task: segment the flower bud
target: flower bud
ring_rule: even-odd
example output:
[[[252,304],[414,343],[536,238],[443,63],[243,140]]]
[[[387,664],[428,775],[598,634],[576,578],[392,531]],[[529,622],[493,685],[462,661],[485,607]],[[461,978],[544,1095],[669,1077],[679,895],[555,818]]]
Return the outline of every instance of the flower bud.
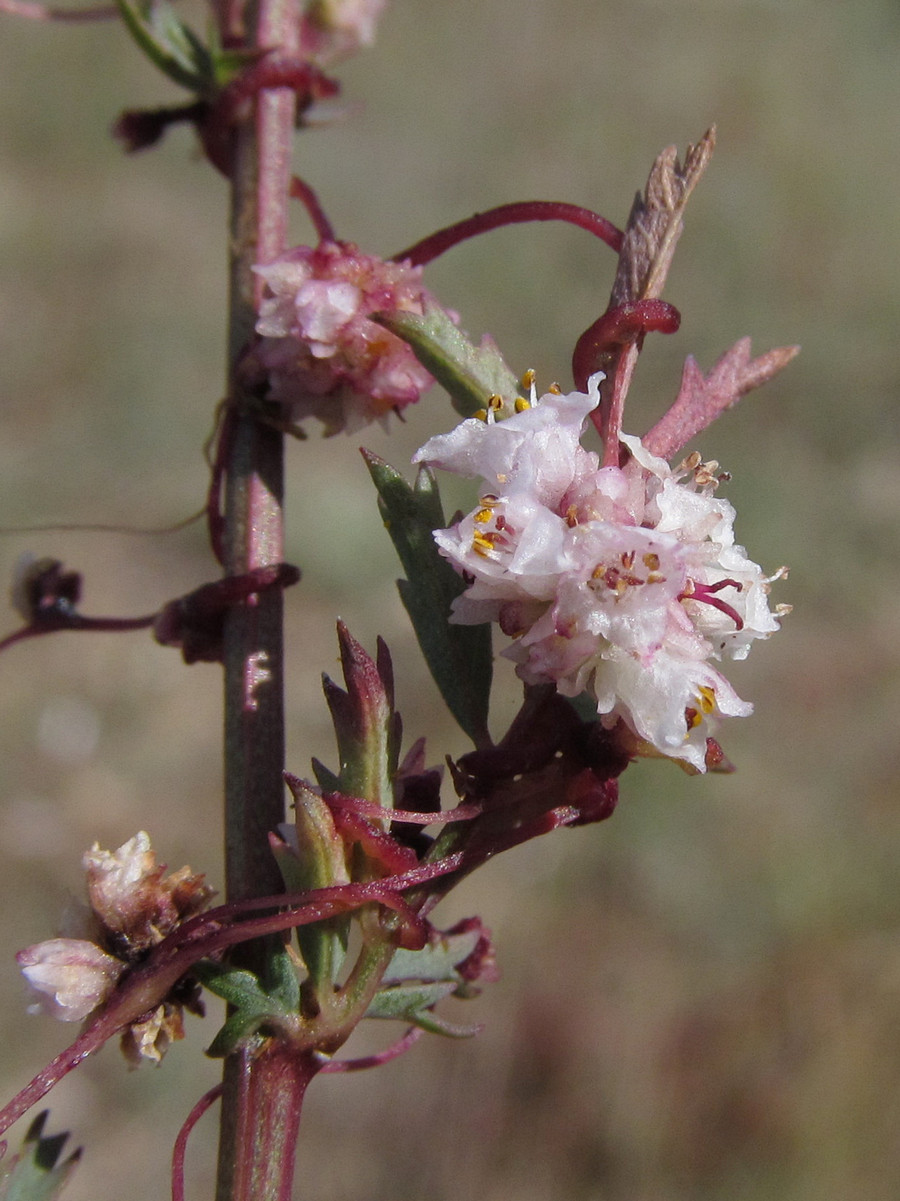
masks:
[[[46,1012],[62,1021],[80,1021],[106,1001],[126,965],[91,942],[77,939],[57,938],[44,941],[18,952],[16,958],[25,978],[38,995],[35,1009]]]

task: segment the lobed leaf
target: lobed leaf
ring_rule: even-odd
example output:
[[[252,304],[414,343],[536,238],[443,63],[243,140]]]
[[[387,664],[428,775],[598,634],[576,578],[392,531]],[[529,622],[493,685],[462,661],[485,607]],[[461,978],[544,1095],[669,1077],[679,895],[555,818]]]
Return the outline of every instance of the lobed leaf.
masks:
[[[434,475],[426,468],[421,468],[412,486],[394,468],[370,452],[363,453],[379,495],[379,509],[408,578],[397,582],[400,595],[411,620],[426,662],[448,708],[464,732],[478,745],[486,739],[492,668],[490,625],[468,626],[450,624],[451,604],[466,586],[464,581],[439,553],[432,532],[446,524]]]

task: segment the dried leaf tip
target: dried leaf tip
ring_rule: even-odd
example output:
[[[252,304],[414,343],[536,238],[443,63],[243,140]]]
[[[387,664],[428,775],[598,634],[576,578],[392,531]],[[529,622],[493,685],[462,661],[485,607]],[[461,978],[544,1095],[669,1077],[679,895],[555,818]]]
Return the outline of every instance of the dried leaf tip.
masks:
[[[644,195],[637,195],[628,219],[616,277],[610,299],[610,307],[630,301],[660,297],[683,224],[682,216],[689,197],[705,170],[715,147],[716,130],[713,125],[696,145],[688,145],[682,166],[675,146],[668,147],[658,156],[651,169]]]

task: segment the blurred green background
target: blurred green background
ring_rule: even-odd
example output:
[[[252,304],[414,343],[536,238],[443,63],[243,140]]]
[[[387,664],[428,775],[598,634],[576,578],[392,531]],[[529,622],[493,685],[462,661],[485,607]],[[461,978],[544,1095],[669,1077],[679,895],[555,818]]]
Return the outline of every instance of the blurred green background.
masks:
[[[900,9],[894,0],[527,0],[393,1],[376,48],[345,66],[343,120],[299,138],[296,166],[316,188],[340,235],[383,255],[475,210],[516,198],[560,198],[595,208],[621,223],[660,148],[695,140],[715,120],[720,147],[693,201],[666,294],[684,313],[679,335],[647,342],[625,428],[642,433],[673,398],[687,352],[708,368],[738,336],[752,335],[756,351],[799,341],[802,357],[703,436],[698,447],[732,472],[739,538],[766,568],[792,567],[776,598],[796,606],[783,632],[729,674],[757,713],[721,732],[736,775],[690,780],[668,764],[640,764],[626,773],[619,810],[608,824],[554,835],[491,864],[452,897],[446,920],[477,911],[495,931],[503,980],[457,1016],[484,1021],[485,1033],[465,1045],[433,1040],[377,1074],[317,1080],[308,1098],[296,1195],[318,1201],[478,1198],[482,1201],[887,1201],[900,1194],[900,905],[898,455]],[[114,25],[46,26],[5,17],[0,33],[0,525],[88,521],[162,527],[199,508],[207,481],[200,450],[222,390],[226,190],[181,129],[147,154],[126,158],[107,133],[121,108],[178,102]],[[94,841],[113,848],[145,826],[172,869],[187,861],[220,882],[220,675],[138,635],[50,638],[16,646],[0,659],[0,1092],[11,1095],[75,1032],[26,1012],[13,952],[52,933],[68,895],[81,889],[80,854]],[[382,632],[394,651],[408,738],[428,733],[432,761],[464,749],[419,662],[393,584],[397,570],[355,448],[360,440],[401,466],[429,432],[454,424],[447,401],[433,394],[402,428],[289,447],[289,556],[305,573],[288,597],[289,767],[305,774],[311,754],[334,761],[318,679],[337,670],[333,621],[339,614],[369,647]],[[429,270],[428,281],[475,337],[490,329],[511,364],[565,384],[572,343],[604,307],[615,264],[605,247],[567,226],[505,229],[456,250]],[[196,1023],[161,1067],[129,1074],[112,1046],[67,1079],[50,1098],[55,1123],[88,1149],[68,1198],[166,1197],[171,1140],[193,1101],[218,1074],[201,1053],[215,1025]],[[162,537],[61,533],[0,537],[2,578],[23,550],[57,556],[86,573],[86,613],[143,613],[215,575],[200,527]],[[211,1197],[215,1130],[207,1117],[190,1144],[188,1196]],[[498,733],[514,704],[508,688],[495,720]],[[311,236],[298,212],[296,240]]]

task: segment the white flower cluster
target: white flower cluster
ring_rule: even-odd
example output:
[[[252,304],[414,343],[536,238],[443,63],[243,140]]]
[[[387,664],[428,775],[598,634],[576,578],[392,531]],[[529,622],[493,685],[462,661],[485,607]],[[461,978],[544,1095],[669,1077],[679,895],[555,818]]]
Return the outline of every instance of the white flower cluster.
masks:
[[[594,376],[587,394],[550,392],[505,418],[501,410],[466,420],[450,433],[431,438],[413,460],[483,480],[479,505],[452,528],[434,532],[440,551],[472,583],[455,603],[452,620],[463,625],[494,621],[515,641],[502,653],[516,662],[518,674],[529,684],[555,682],[561,694],[573,697],[589,691],[605,726],[623,719],[636,735],[664,754],[704,770],[709,718],[752,712],[709,660],[746,657],[751,641],[773,633],[779,625],[768,605],[769,580],[734,542],[732,505],[716,496],[715,464],[702,464],[696,454],[674,471],[633,437],[620,437],[629,454],[625,466],[600,466],[598,456],[579,444],[588,414],[598,403],[599,376]]]

